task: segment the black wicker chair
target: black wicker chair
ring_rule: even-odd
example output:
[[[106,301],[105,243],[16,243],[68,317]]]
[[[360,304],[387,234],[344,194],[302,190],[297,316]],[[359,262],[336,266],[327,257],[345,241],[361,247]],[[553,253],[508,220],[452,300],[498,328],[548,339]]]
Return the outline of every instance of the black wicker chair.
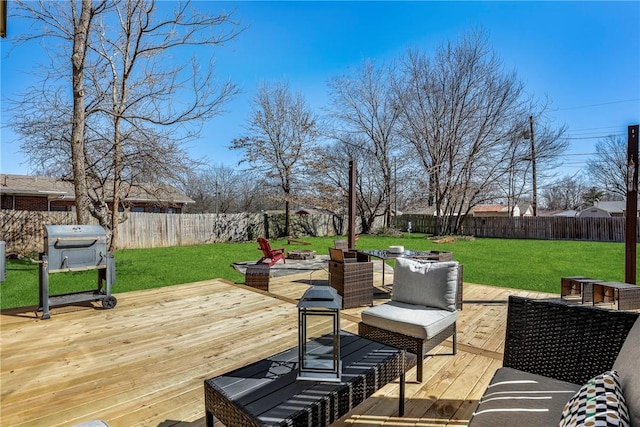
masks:
[[[499,411],[492,407],[496,399],[487,398],[500,390],[501,396],[514,395],[517,391],[501,391],[504,384],[511,382],[519,383],[524,378],[534,378],[541,390],[556,390],[554,394],[549,394],[548,400],[539,400],[542,410],[527,413],[527,426],[557,425],[564,405],[573,393],[592,378],[612,369],[632,327],[638,318],[638,313],[604,309],[595,307],[569,304],[559,300],[539,300],[510,296],[509,301],[503,367],[497,371],[470,422],[470,426],[491,426],[520,423],[523,412]],[[522,407],[522,400],[509,402],[503,396],[499,407],[508,409],[510,405]],[[626,402],[631,406],[640,402]],[[560,395],[560,389],[565,391]]]
[[[611,368],[631,328],[638,317],[638,313],[567,304],[559,301],[530,299],[510,295],[507,319],[507,326],[503,366],[512,368],[576,384],[582,384],[591,378]]]

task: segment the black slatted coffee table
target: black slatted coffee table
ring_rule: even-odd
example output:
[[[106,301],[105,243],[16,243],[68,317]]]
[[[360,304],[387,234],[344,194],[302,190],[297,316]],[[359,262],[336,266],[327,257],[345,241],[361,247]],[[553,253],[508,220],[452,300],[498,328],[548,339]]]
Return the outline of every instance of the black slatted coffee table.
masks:
[[[204,384],[205,394],[206,423],[208,427],[213,427],[215,417],[228,427],[271,426],[327,426],[348,412],[385,385],[400,377],[399,416],[404,414],[404,400],[405,372],[417,362],[413,354],[342,331],[341,338],[342,383],[334,383],[296,380],[298,351],[296,347],[220,376],[206,380]]]

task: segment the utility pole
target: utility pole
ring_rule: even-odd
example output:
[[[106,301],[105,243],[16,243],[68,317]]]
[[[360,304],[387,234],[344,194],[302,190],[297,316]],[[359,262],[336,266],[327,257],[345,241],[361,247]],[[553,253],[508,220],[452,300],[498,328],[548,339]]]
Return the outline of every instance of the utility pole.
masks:
[[[0,0],[0,37],[5,38],[7,37],[7,0]]]
[[[536,160],[535,144],[534,133],[534,120],[532,114],[529,119],[530,129],[531,155],[532,177],[532,203],[533,217],[537,216],[537,183]]]

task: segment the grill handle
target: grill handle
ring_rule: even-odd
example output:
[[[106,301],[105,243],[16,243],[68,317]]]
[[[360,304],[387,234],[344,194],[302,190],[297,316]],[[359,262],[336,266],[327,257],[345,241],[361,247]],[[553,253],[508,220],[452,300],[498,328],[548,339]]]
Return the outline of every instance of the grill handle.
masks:
[[[55,242],[54,241],[54,246],[56,249],[61,248],[86,248],[92,246],[99,241],[107,240],[103,238],[97,238],[93,237],[77,237],[61,238],[57,238]],[[65,245],[59,245],[59,243],[70,242],[85,242],[87,243]]]

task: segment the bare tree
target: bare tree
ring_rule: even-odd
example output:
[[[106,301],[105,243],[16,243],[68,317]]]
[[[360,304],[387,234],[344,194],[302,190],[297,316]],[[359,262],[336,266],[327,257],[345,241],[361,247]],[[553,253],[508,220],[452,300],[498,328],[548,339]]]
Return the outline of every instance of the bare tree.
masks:
[[[88,65],[90,53],[91,37],[95,19],[107,10],[107,0],[103,0],[95,3],[90,0],[72,0],[68,3],[52,2],[40,0],[37,3],[17,0],[17,13],[44,26],[40,33],[18,36],[16,42],[21,43],[40,38],[60,40],[66,43],[60,56],[70,59],[71,68],[70,81],[72,92],[72,114],[70,118],[70,131],[65,133],[68,138],[69,150],[71,154],[71,163],[74,179],[73,179],[77,208],[76,212],[78,224],[85,224],[89,222],[90,215],[89,211],[90,203],[85,161],[85,112],[86,108],[85,87],[85,69]]]
[[[202,68],[195,58],[188,64],[176,60],[166,61],[168,55],[198,46],[217,46],[232,40],[238,33],[230,14],[208,15],[192,9],[189,2],[179,3],[168,17],[160,17],[155,2],[146,0],[102,1],[97,9],[90,0],[83,1],[79,20],[77,16],[75,0],[69,4],[42,1],[36,5],[29,2],[21,3],[21,11],[36,21],[45,24],[45,31],[35,36],[24,36],[23,41],[38,37],[56,37],[73,45],[72,64],[73,108],[71,116],[66,115],[65,100],[58,91],[41,98],[57,101],[50,105],[59,115],[52,125],[62,129],[71,122],[71,133],[62,132],[52,145],[45,135],[31,135],[31,141],[39,141],[40,150],[31,147],[27,153],[37,153],[36,159],[46,158],[48,148],[57,154],[52,159],[62,159],[65,146],[70,143],[69,157],[74,170],[65,171],[65,163],[59,164],[59,171],[71,172],[76,186],[79,221],[86,222],[84,211],[89,212],[111,231],[110,249],[114,249],[120,217],[116,214],[128,189],[141,183],[171,181],[192,166],[181,144],[198,134],[202,122],[222,112],[222,107],[237,91],[230,82],[215,84],[212,63]],[[18,132],[31,132],[37,128],[26,122],[17,127]],[[48,170],[55,167],[50,160],[45,160]],[[33,89],[29,95],[37,95]]]
[[[488,45],[487,39],[481,31],[464,35],[456,44],[448,43],[438,49],[433,60],[416,51],[409,51],[404,60],[403,79],[396,86],[396,101],[403,106],[401,133],[413,146],[424,173],[429,177],[428,198],[439,214],[438,233],[456,233],[463,218],[475,204],[497,197],[500,193],[497,183],[507,175],[514,158],[512,147],[518,133],[518,124],[527,116],[524,103],[524,88],[514,73],[504,72],[501,63]]]
[[[368,167],[377,166],[371,172],[381,179],[382,199],[381,204],[375,203],[377,209],[382,208],[386,226],[390,227],[393,183],[393,168],[392,159],[398,147],[395,128],[401,112],[393,96],[391,82],[394,70],[393,66],[379,65],[372,61],[365,61],[351,74],[332,78],[329,83],[331,101],[330,114],[335,120],[331,137],[343,144],[352,144],[356,140],[365,152],[362,158],[366,158]],[[374,179],[371,175],[366,179]]]
[[[584,195],[588,192],[588,188],[583,179],[579,177],[573,177],[567,176],[552,183],[542,190],[542,199],[546,209],[555,210],[576,210],[581,208],[584,203]]]
[[[533,151],[531,140],[529,120],[523,120],[516,123],[508,151],[510,156],[504,159],[504,166],[507,171],[506,175],[496,181],[500,193],[505,194],[510,211],[520,202],[526,199],[532,201],[533,180],[532,166],[534,157],[537,164],[536,180],[541,183],[551,181],[555,176],[549,176],[549,171],[554,171],[559,164],[559,156],[567,149],[568,141],[564,136],[567,126],[554,127],[550,125],[545,113],[546,105],[539,107],[532,103],[528,110],[540,109],[538,113],[534,115],[536,125]],[[497,198],[502,199],[499,194]]]
[[[92,47],[106,64],[105,75],[97,73],[93,79],[103,101],[96,107],[95,112],[101,114],[112,129],[110,141],[112,149],[109,158],[112,163],[110,170],[113,177],[113,199],[114,213],[120,204],[120,187],[123,181],[133,182],[137,169],[127,162],[125,150],[128,144],[137,148],[149,145],[155,149],[148,154],[167,149],[161,142],[172,144],[170,138],[163,138],[154,129],[158,127],[184,128],[188,124],[200,123],[220,113],[223,105],[237,92],[235,86],[229,82],[216,86],[213,74],[213,63],[203,70],[193,57],[190,66],[181,63],[166,67],[166,56],[175,50],[200,46],[214,46],[223,44],[234,38],[237,32],[228,30],[225,24],[230,24],[230,15],[225,13],[215,16],[200,14],[190,8],[188,2],[178,5],[169,18],[158,18],[155,1],[133,0],[125,2],[115,2],[115,9],[119,25],[112,38],[110,29],[102,21],[99,42]],[[160,179],[176,169],[156,169],[150,178]],[[114,241],[117,234],[118,215],[111,214],[111,228]],[[103,208],[97,215],[108,210]],[[191,136],[188,131],[184,138]]]
[[[335,231],[340,234],[344,232],[343,224],[339,223],[337,219],[346,214],[348,203],[349,179],[349,161],[353,160],[357,169],[356,190],[356,212],[360,220],[361,228],[359,232],[366,233],[373,231],[374,222],[387,207],[391,199],[394,211],[403,210],[407,205],[415,200],[416,188],[420,187],[419,177],[412,173],[411,158],[402,155],[391,159],[391,197],[385,195],[385,185],[383,177],[379,172],[379,163],[373,152],[362,148],[364,143],[352,142],[346,143],[346,134],[341,141],[320,145],[311,154],[305,175],[310,183],[302,194],[303,199],[306,205],[318,207],[335,214],[337,221],[334,225]]]
[[[231,148],[246,151],[246,160],[254,170],[263,172],[266,177],[275,179],[284,196],[285,208],[285,220],[284,235],[290,235],[290,207],[293,195],[292,191],[300,174],[305,159],[318,136],[318,120],[301,94],[292,94],[287,83],[278,82],[272,84],[264,83],[258,88],[258,92],[252,104],[252,111],[247,123],[245,136],[233,140]]]
[[[253,212],[269,208],[268,203],[263,204],[265,196],[264,184],[252,171],[239,171],[223,165],[219,165],[188,173],[182,185],[183,191],[196,202],[188,208],[188,213],[220,213]]]
[[[353,160],[357,170],[355,187],[356,193],[356,214],[360,217],[361,233],[370,233],[375,220],[385,208],[388,199],[384,193],[384,181],[379,171],[379,163],[371,151],[360,149],[358,144],[346,144],[342,142],[335,142],[318,147],[314,152],[307,175],[312,183],[303,194],[304,199],[307,204],[332,212],[337,216],[343,216],[347,213],[349,186],[349,161]],[[336,233],[345,232],[341,223],[334,226]]]
[[[596,151],[595,156],[587,161],[587,175],[594,186],[605,189],[607,192],[625,197],[627,193],[628,172],[629,170],[627,163],[627,142],[622,136],[609,136],[606,138],[598,141],[595,146]]]

